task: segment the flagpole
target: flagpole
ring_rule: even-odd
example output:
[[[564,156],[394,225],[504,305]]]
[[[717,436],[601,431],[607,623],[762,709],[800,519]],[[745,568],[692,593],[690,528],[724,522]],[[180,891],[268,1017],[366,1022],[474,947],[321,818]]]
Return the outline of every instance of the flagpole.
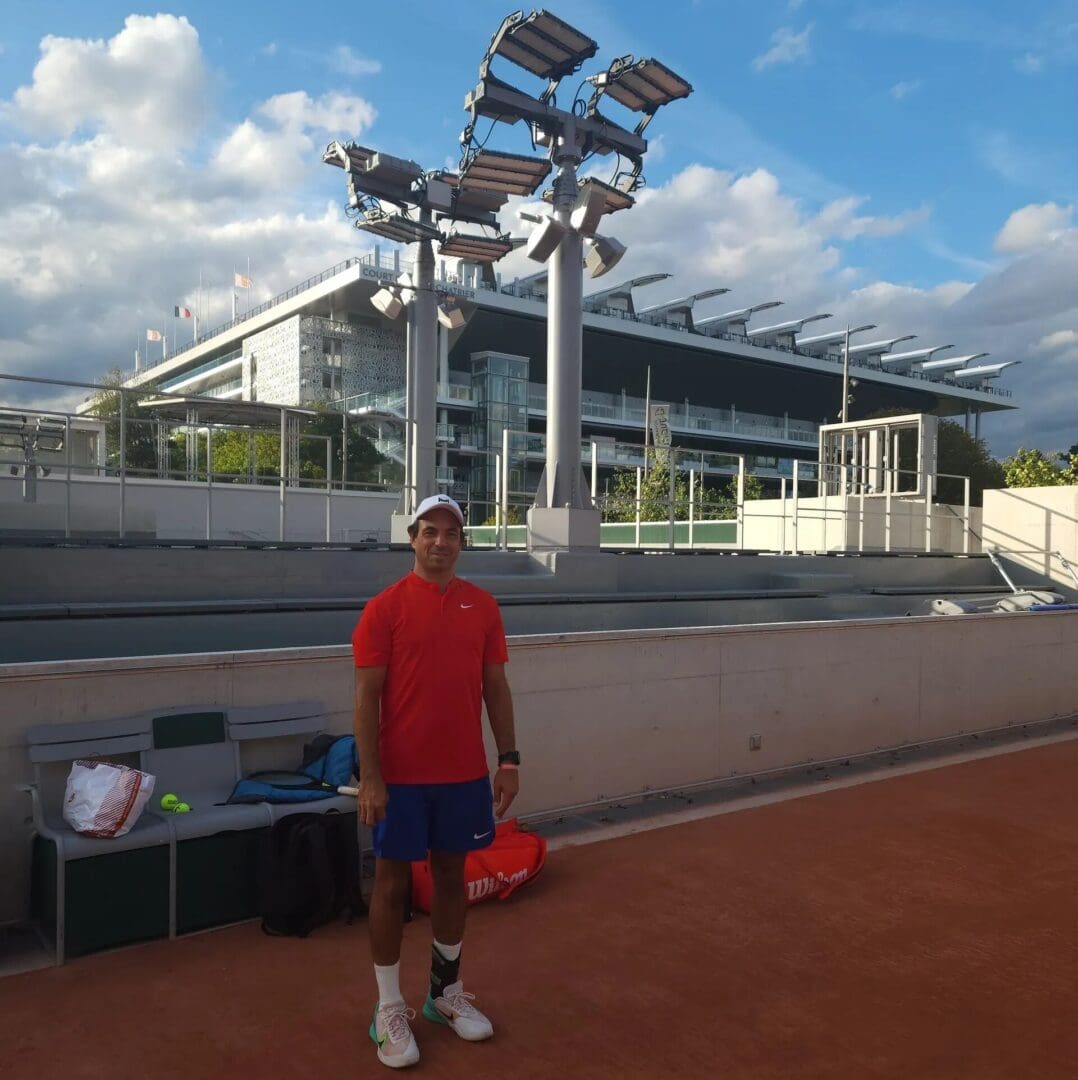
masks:
[[[247,281],[247,286],[245,304],[245,315],[250,311],[250,293],[251,289],[250,280],[250,257],[248,254],[247,261],[247,273],[246,277]]]
[[[194,328],[194,333],[193,342],[197,341],[198,337],[198,333],[199,321],[201,317],[202,307],[202,271],[200,267],[199,274],[199,282],[195,313],[193,322]]]
[[[235,269],[233,275],[232,298],[232,321],[235,322],[237,317],[237,307],[236,276]]]

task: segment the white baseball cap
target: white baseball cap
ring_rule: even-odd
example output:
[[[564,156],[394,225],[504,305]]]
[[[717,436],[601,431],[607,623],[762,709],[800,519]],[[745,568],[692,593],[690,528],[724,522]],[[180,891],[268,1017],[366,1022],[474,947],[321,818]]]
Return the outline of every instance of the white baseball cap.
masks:
[[[411,519],[410,524],[414,525],[427,514],[437,509],[447,510],[453,514],[463,527],[464,523],[463,513],[457,502],[447,495],[443,493],[425,498],[420,502]]]

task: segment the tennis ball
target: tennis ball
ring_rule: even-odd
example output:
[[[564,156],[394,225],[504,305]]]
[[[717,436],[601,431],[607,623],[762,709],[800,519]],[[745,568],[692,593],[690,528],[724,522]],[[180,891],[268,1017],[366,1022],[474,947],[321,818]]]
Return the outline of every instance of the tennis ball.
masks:
[[[167,793],[161,797],[160,805],[163,810],[169,811],[173,810],[179,802],[178,797],[172,793]]]
[[[171,810],[175,813],[187,813],[191,811],[191,807],[185,802],[177,802]]]

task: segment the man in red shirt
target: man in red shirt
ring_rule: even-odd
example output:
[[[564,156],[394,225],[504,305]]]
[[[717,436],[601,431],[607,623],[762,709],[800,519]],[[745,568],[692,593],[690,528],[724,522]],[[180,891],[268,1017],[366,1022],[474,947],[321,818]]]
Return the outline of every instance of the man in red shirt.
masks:
[[[489,846],[494,836],[494,815],[503,816],[517,794],[519,755],[515,748],[512,700],[504,669],[508,656],[498,604],[489,593],[453,575],[463,543],[463,515],[457,503],[444,494],[422,500],[408,529],[415,558],[412,572],[373,598],[365,607],[353,635],[356,676],[355,730],[360,764],[359,812],[361,823],[372,827],[377,869],[368,919],[379,997],[369,1032],[383,1064],[400,1068],[417,1062],[420,1056],[408,1021],[416,1015],[404,1002],[398,981],[404,904],[410,888],[411,862],[431,856],[433,887],[431,920],[434,939],[429,993],[422,1010],[425,1019],[447,1025],[469,1042],[492,1036],[492,1023],[472,1004],[475,995],[464,992],[459,969],[466,910],[464,869],[466,852]],[[481,712],[485,702],[500,762],[491,784],[482,737]]]

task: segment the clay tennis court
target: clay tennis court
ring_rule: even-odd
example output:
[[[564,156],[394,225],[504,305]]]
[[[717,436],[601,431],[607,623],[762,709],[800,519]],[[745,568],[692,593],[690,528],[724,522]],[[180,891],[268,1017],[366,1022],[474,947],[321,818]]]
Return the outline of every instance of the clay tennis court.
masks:
[[[464,977],[498,1030],[491,1043],[465,1045],[448,1029],[415,1022],[423,1059],[412,1073],[456,1077],[612,1077],[1072,1078],[1078,1074],[1078,738],[552,852],[544,876],[508,903],[473,907],[464,953]],[[374,986],[363,925],[325,927],[306,941],[266,938],[253,923],[93,957],[0,982],[1,1074],[20,1077],[387,1076],[366,1036]],[[413,1006],[422,1004],[429,951],[429,923],[421,916],[406,929],[401,982]]]

